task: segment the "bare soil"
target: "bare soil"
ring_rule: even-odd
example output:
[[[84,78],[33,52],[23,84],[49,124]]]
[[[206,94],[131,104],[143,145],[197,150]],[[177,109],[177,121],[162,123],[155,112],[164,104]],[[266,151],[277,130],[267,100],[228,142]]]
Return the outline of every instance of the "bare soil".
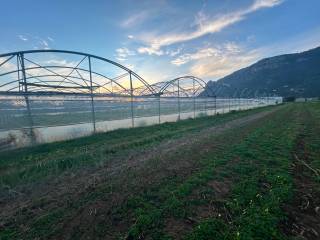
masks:
[[[320,194],[319,183],[315,179],[314,173],[303,164],[303,162],[309,164],[309,154],[305,146],[305,134],[301,133],[297,140],[295,151],[293,153],[293,157],[294,161],[292,165],[292,173],[294,181],[294,196],[291,202],[282,207],[288,216],[287,220],[282,223],[281,228],[285,235],[297,237],[300,239],[316,240],[320,239]],[[303,116],[307,118],[311,116]]]
[[[294,183],[295,187],[294,192],[294,197],[292,201],[288,204],[283,207],[283,208],[287,214],[288,218],[283,224],[282,228],[284,232],[288,235],[293,236],[298,236],[302,239],[316,240],[320,239],[320,193],[317,189],[317,185],[312,178],[304,173],[306,169],[302,164],[296,161],[293,165],[294,177]]]

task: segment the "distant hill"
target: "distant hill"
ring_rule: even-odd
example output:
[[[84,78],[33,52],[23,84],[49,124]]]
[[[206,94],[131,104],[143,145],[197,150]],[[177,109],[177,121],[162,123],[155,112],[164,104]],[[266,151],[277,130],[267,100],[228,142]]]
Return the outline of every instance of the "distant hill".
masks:
[[[320,97],[320,47],[303,52],[292,54],[287,54],[263,59],[250,66],[237,71],[215,82],[211,81],[208,83],[208,87],[216,89],[216,95],[220,97],[227,96],[233,96],[236,91],[238,97],[240,92],[243,92],[243,96],[250,95],[250,96],[257,95],[261,96],[267,94],[277,95],[285,97],[293,96],[298,97]],[[201,95],[211,95],[207,88]]]

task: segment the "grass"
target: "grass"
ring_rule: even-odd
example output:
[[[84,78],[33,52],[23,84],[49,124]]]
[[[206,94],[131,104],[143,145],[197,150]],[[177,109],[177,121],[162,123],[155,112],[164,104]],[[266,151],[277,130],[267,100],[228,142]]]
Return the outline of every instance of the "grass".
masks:
[[[122,130],[69,141],[16,150],[0,154],[1,178],[2,188],[16,189],[23,192],[26,184],[29,191],[40,184],[49,188],[48,192],[39,198],[39,194],[31,195],[26,206],[14,211],[8,211],[9,215],[4,218],[4,227],[0,227],[0,239],[77,239],[81,238],[102,239],[259,239],[292,239],[281,229],[281,224],[287,217],[282,205],[289,203],[294,196],[294,182],[292,173],[293,153],[298,151],[297,139],[304,138],[305,148],[309,155],[308,162],[314,169],[319,169],[320,144],[319,135],[320,103],[303,103],[286,105],[278,108],[272,113],[260,118],[233,128],[227,128],[219,134],[208,134],[203,136],[211,126],[222,126],[229,121],[274,109],[271,107],[202,118],[134,129]],[[117,175],[105,176],[105,168],[132,156],[137,161],[158,147],[164,146],[160,155],[152,155],[148,161],[126,167],[118,171]],[[53,193],[57,188],[49,183],[54,177],[59,179],[55,182],[62,188],[66,185],[71,188],[62,193]],[[82,177],[85,181],[92,180],[88,175],[97,176],[97,181],[86,185],[80,185]],[[167,151],[165,145],[168,141],[178,145]],[[13,201],[19,202],[24,197],[13,197]],[[319,186],[318,178],[314,177],[315,186]],[[192,137],[197,139],[192,142],[184,140]],[[75,174],[76,178],[68,178],[69,174]],[[74,180],[68,183],[62,182],[70,179]]]
[[[4,152],[0,152],[0,182],[2,186],[8,186],[13,187],[17,184],[23,182],[29,182],[53,175],[60,174],[65,171],[83,166],[91,166],[100,165],[109,161],[117,155],[127,155],[129,151],[140,149],[144,149],[157,144],[161,141],[182,136],[186,132],[190,133],[196,131],[237,118],[245,116],[252,113],[262,111],[262,109],[250,110],[252,111],[234,112],[229,114],[212,117],[205,117],[180,121],[179,124],[171,123],[165,123],[160,125],[148,127],[141,127],[130,129],[122,129],[83,138],[42,145],[33,147]]]
[[[139,239],[147,233],[152,235],[154,239],[159,237],[157,232],[161,227],[161,218],[158,216],[164,216],[164,219],[171,215],[174,217],[182,219],[188,217],[188,207],[192,209],[188,200],[187,196],[191,194],[194,189],[204,186],[210,180],[217,177],[221,173],[214,170],[219,166],[225,164],[232,159],[237,157],[239,162],[233,166],[232,172],[228,174],[236,175],[239,182],[234,185],[233,196],[226,204],[233,217],[232,225],[223,223],[220,219],[207,219],[196,226],[194,231],[187,236],[186,239],[207,239],[211,237],[218,239],[265,239],[271,236],[275,238],[282,235],[276,231],[277,223],[282,219],[276,216],[280,208],[280,203],[286,200],[289,194],[290,180],[287,172],[289,164],[291,142],[289,136],[283,133],[283,129],[278,126],[284,123],[278,120],[283,119],[283,113],[254,132],[250,136],[245,139],[243,143],[232,147],[218,155],[213,152],[204,160],[203,169],[187,179],[173,191],[156,191],[163,195],[165,192],[169,195],[156,198],[159,199],[168,199],[152,210],[152,205],[147,204],[150,197],[146,195],[143,211],[138,205],[132,208],[138,209],[136,217],[137,221],[131,228],[129,232],[134,239]],[[281,133],[283,137],[279,139],[265,138],[266,129],[270,136]],[[268,192],[258,187],[259,180],[268,183]],[[286,149],[287,151],[279,154],[279,149]],[[170,188],[167,182],[162,188]],[[290,128],[287,134],[291,134],[293,129]],[[220,229],[228,229],[228,231],[223,231]],[[141,204],[141,198],[137,203]],[[153,236],[156,232],[157,236]]]

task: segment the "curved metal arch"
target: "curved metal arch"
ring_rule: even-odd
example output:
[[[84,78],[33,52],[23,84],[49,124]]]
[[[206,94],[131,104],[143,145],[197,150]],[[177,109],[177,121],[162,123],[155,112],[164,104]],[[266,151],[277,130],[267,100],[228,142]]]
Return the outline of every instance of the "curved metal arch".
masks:
[[[31,50],[15,52],[0,54],[0,58],[2,58],[9,57],[0,63],[0,67],[13,58],[16,57],[27,54],[38,53],[62,53],[67,54],[78,55],[90,58],[101,60],[101,61],[109,63],[115,66],[120,68],[130,74],[130,81],[132,76],[139,80],[148,90],[152,95],[156,95],[157,94],[151,85],[148,84],[146,80],[145,80],[139,75],[128,68],[114,61],[105,58],[90,54],[74,51],[64,50],[60,50],[46,49],[44,50]],[[108,80],[113,82],[123,89],[127,89],[125,87],[113,80],[109,78],[107,78]],[[17,69],[16,71],[11,71],[7,73],[6,74],[10,74],[14,73],[21,72],[21,69]],[[134,93],[133,89],[132,88],[130,92],[130,89],[129,92]],[[61,66],[62,68],[66,68],[65,66]],[[4,76],[5,74],[1,74],[0,76]],[[97,74],[96,72],[93,73]]]
[[[162,82],[158,82],[151,84],[152,88],[155,90],[156,94],[154,95],[159,96],[160,96],[160,91],[163,86],[168,82],[166,81],[160,81]],[[148,89],[148,88],[141,86],[143,87],[141,87],[134,89],[140,93],[140,95],[144,96],[148,96],[153,95]]]
[[[196,84],[198,85],[197,90],[196,92],[200,92],[199,93],[197,96],[202,93],[198,90],[201,89],[203,90],[207,88],[210,88],[206,82],[202,79],[194,76],[188,75],[185,76],[181,76],[173,79],[166,82],[162,82],[164,83],[161,87],[159,91],[159,95],[162,95],[166,93],[167,92],[169,92],[168,89],[171,86],[177,87],[179,89],[179,93],[180,95],[180,91],[186,95],[188,97],[194,97],[195,93],[195,89],[192,89],[193,93],[191,95],[193,96],[189,96],[189,94],[185,88],[181,86],[180,82],[181,80],[184,81],[191,80]],[[182,84],[183,86],[183,81]]]
[[[104,75],[94,71],[91,71],[91,73],[104,78],[111,82],[115,83],[117,85],[125,91],[127,91],[127,89],[123,86],[114,80]],[[86,69],[82,68],[75,68],[67,66],[45,66],[46,68],[71,69],[79,70],[85,72],[89,73],[90,71]],[[32,77],[26,77],[26,79],[36,78],[41,77],[53,77],[58,75],[50,74],[47,75],[32,75]],[[69,76],[61,74],[59,75],[62,77],[64,77],[81,79],[89,83],[90,81],[90,80],[83,78],[73,76]],[[7,73],[0,74],[0,76],[3,76],[15,73],[16,73],[20,70],[14,70],[16,71],[5,72]],[[37,69],[41,69],[44,67],[39,66],[37,67],[33,67],[25,68],[25,70],[32,70]],[[7,85],[13,82],[17,82],[19,80],[15,80],[2,85],[0,85],[0,87]],[[98,85],[94,80],[93,83],[97,84]],[[74,84],[78,85],[78,83],[76,83]],[[101,87],[103,86],[102,84]]]
[[[216,96],[215,92],[210,85],[200,78],[191,75],[181,76],[168,81],[153,83],[155,84],[149,84],[140,76],[128,68],[118,63],[108,59],[94,55],[80,52],[64,50],[56,50],[49,49],[45,50],[33,50],[14,52],[4,54],[0,54],[0,58],[7,58],[0,63],[0,67],[14,58],[17,57],[17,69],[3,73],[0,73],[0,77],[11,74],[22,74],[22,64],[20,69],[19,66],[19,62],[22,59],[31,63],[31,66],[23,66],[23,70],[27,76],[23,76],[25,80],[34,79],[38,80],[34,82],[30,81],[28,83],[33,90],[37,92],[37,86],[41,90],[47,89],[51,87],[58,91],[63,93],[65,89],[69,89],[68,92],[72,92],[72,87],[75,93],[81,93],[88,94],[84,91],[91,91],[91,94],[98,89],[103,89],[111,94],[114,94],[112,89],[111,93],[106,87],[116,88],[116,95],[149,96],[157,96],[166,95],[171,96],[184,95],[187,97],[201,96],[202,90],[206,90],[209,92],[208,96]],[[81,60],[76,66],[46,65],[42,66],[37,63],[25,58],[25,54],[31,54],[34,53],[59,53],[83,56]],[[125,71],[125,73],[113,78],[108,77],[104,74],[91,70],[91,58],[100,60],[111,64]],[[10,88],[10,91],[22,87],[25,83],[21,82],[22,78],[18,76],[18,79],[14,81],[10,81],[0,85],[0,88],[18,82],[18,86],[14,88]],[[50,81],[43,79],[45,77],[58,77],[63,79],[56,85],[49,85]],[[123,85],[116,81],[128,76],[130,74],[130,88]],[[71,73],[65,74],[55,72],[50,69],[72,69]],[[132,85],[132,77],[134,77],[142,83],[142,86],[134,88]],[[50,74],[34,74],[31,70],[43,69],[50,72]],[[78,66],[88,57],[89,70]],[[107,83],[98,84],[92,77],[92,75],[108,81]],[[187,89],[185,83],[191,79],[193,82],[193,89]],[[173,85],[173,89],[177,88],[177,91],[170,91],[169,87]],[[60,86],[63,82],[66,86]],[[100,90],[99,92],[95,92],[101,94]],[[197,85],[195,90],[195,85]]]

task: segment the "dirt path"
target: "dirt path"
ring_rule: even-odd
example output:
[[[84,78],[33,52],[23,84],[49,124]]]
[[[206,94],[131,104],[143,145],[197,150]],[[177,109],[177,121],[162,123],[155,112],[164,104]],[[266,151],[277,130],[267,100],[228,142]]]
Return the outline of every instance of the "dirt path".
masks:
[[[313,118],[308,110],[305,110],[303,117],[303,123],[301,123],[301,132],[296,141],[295,149],[292,156],[294,160],[292,166],[292,171],[294,186],[294,196],[291,202],[282,207],[288,216],[288,220],[283,223],[283,230],[286,235],[298,237],[302,239],[315,240],[320,239],[320,194],[319,183],[316,182],[315,177],[320,174],[312,171],[308,166],[310,166],[310,154],[307,149],[306,146],[308,139],[306,139],[310,134],[314,134],[314,132],[318,132],[317,129],[312,129],[311,132],[307,132],[308,122]],[[313,124],[312,126],[317,126]]]

